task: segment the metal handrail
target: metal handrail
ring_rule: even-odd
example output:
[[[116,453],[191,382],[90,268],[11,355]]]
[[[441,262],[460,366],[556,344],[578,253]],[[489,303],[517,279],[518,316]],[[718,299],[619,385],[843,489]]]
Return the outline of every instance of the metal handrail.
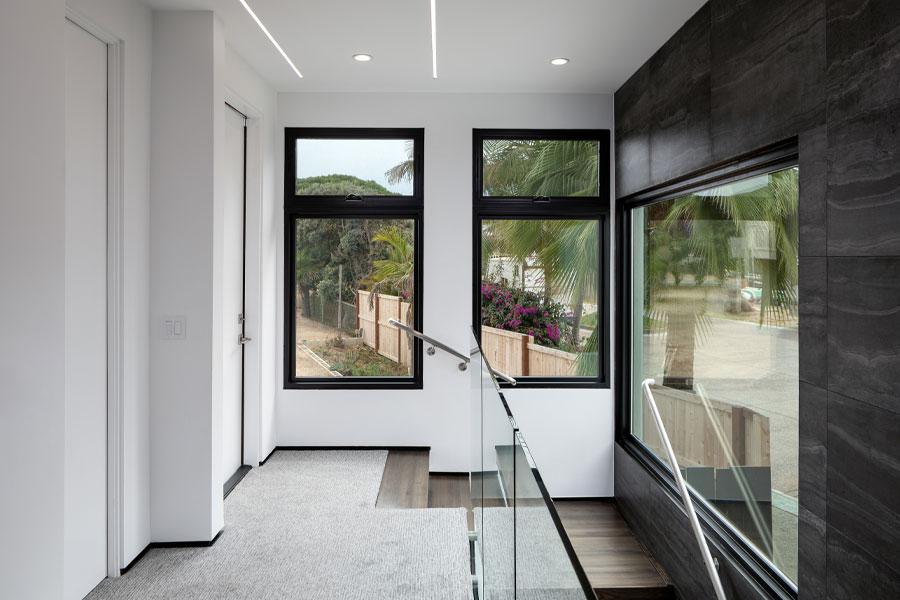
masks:
[[[647,378],[642,383],[642,388],[644,395],[647,399],[666,452],[694,534],[700,548],[702,558],[704,562],[712,585],[716,595],[717,600],[726,600],[726,598],[719,575],[700,525],[694,506],[682,474],[674,451],[664,425],[657,405],[649,386],[655,384],[655,379]]]
[[[402,323],[396,319],[392,318],[388,320],[389,324],[395,326],[411,335],[424,341],[432,346],[430,354],[433,354],[433,348],[438,348],[460,359],[461,361],[458,366],[460,371],[466,371],[470,358],[447,345],[437,340]]]
[[[488,365],[489,369],[493,373],[495,377],[499,378],[513,386],[517,386],[517,381],[513,377],[506,374],[493,368]]]

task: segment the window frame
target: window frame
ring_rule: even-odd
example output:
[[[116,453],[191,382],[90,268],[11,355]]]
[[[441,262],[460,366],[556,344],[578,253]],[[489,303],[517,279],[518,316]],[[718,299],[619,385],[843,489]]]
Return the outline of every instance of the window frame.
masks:
[[[408,219],[413,221],[414,237],[414,275],[413,306],[414,328],[421,331],[422,321],[424,202],[424,128],[345,128],[285,127],[284,179],[284,300],[283,389],[423,389],[422,341],[413,337],[413,375],[406,377],[373,376],[369,377],[296,377],[296,280],[296,220],[301,219]],[[298,139],[395,139],[412,140],[414,166],[412,196],[364,196],[359,199],[336,196],[296,195],[296,145]]]
[[[609,359],[610,351],[610,270],[609,227],[610,205],[610,131],[605,129],[473,129],[473,246],[472,323],[476,338],[481,342],[481,274],[482,227],[483,221],[498,220],[597,220],[599,229],[598,311],[602,316],[597,322],[603,329],[598,350],[598,371],[595,377],[568,376],[564,377],[518,377],[515,388],[585,388],[606,389],[610,387]],[[483,195],[483,141],[498,140],[518,140],[598,141],[599,158],[599,195],[582,197],[558,196],[533,198],[519,197],[487,196]],[[510,388],[511,384],[500,381],[501,388]]]
[[[631,307],[632,280],[630,267],[632,258],[631,210],[679,197],[685,194],[799,165],[799,149],[796,137],[729,160],[718,163],[665,183],[617,199],[615,209],[617,259],[616,264],[616,303],[615,312],[616,334],[615,351],[619,359],[616,365],[615,442],[644,469],[681,510],[681,497],[673,475],[667,464],[631,432],[632,378]],[[702,528],[714,553],[721,553],[737,563],[754,582],[777,598],[784,600],[796,600],[799,588],[755,547],[705,499],[688,487]]]

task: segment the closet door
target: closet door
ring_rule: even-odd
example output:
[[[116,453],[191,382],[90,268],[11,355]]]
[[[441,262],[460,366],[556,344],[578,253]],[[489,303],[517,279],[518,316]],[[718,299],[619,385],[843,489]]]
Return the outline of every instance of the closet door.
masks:
[[[65,342],[65,392],[66,412],[64,524],[64,587],[66,599],[81,599],[106,576],[107,525],[107,45],[71,22],[67,21],[65,31],[66,52],[65,199],[65,303],[66,307]]]

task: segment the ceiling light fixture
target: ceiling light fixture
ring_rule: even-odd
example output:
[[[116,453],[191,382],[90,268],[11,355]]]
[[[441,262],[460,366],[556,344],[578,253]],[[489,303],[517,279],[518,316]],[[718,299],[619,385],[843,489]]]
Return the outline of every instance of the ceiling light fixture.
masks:
[[[431,0],[430,4],[431,6],[431,32],[432,54],[432,75],[434,79],[438,79],[437,68],[437,53],[436,30],[436,0]]]
[[[300,79],[304,78],[302,74],[275,39],[248,4],[245,0],[238,0],[242,5],[274,46]]]
[[[561,66],[565,65],[570,62],[570,58],[561,57],[557,57],[559,58],[554,58],[550,60],[551,65],[556,66]]]
[[[373,59],[372,55],[363,53],[358,53],[353,55],[353,59],[359,62],[368,62],[372,60]]]

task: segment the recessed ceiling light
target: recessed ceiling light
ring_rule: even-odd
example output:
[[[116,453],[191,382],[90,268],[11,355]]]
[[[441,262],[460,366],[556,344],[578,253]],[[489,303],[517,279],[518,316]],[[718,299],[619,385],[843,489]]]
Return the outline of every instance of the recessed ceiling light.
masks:
[[[299,70],[275,39],[249,5],[245,0],[239,0],[242,5],[256,23],[261,30],[271,42],[298,77],[302,79],[304,77]]]
[[[550,63],[555,66],[561,66],[565,65],[570,62],[570,58],[561,57],[557,57],[559,58],[554,58],[550,60]]]
[[[359,62],[368,62],[372,60],[373,58],[371,55],[363,53],[358,53],[353,55],[353,59]]]

